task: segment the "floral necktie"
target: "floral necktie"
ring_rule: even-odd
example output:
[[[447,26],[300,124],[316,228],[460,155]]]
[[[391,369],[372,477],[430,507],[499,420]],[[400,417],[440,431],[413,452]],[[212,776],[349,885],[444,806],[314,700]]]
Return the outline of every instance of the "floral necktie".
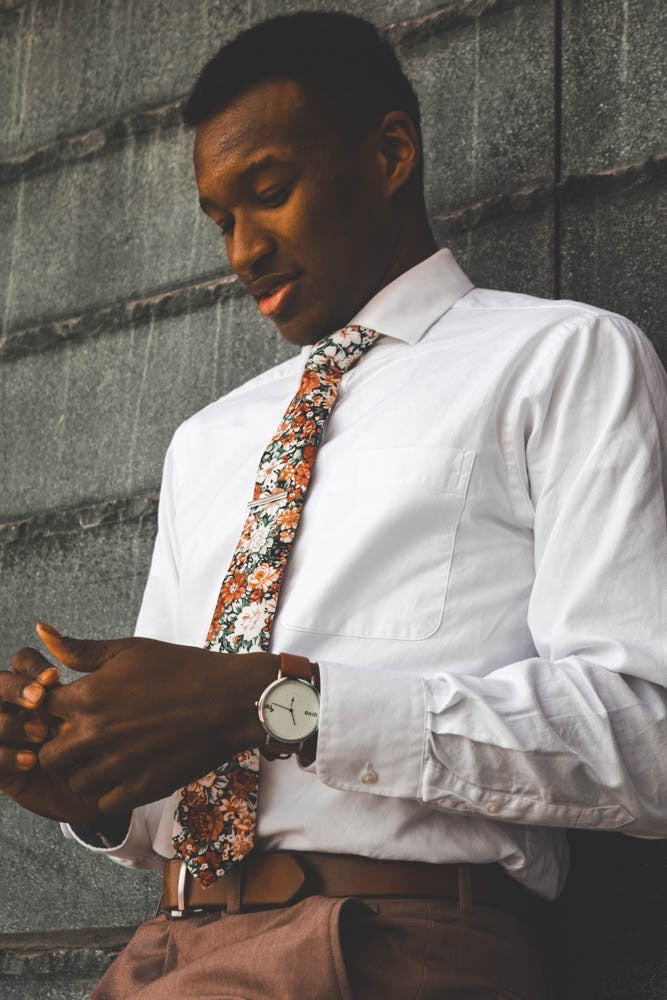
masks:
[[[222,584],[204,648],[232,653],[243,653],[268,649],[282,578],[302,509],[324,424],[334,405],[341,378],[382,334],[361,326],[347,326],[315,343],[306,362],[298,391],[290,403],[277,430],[261,457],[249,513]],[[252,850],[256,823],[259,749],[245,750],[182,790],[175,816],[173,846],[190,872],[206,887]]]

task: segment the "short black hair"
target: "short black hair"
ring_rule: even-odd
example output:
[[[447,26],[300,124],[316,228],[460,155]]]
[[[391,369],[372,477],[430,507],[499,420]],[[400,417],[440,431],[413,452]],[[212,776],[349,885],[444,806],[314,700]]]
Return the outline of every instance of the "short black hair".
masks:
[[[394,50],[370,21],[346,13],[302,11],[297,13],[267,19],[242,32],[226,44],[204,65],[184,106],[183,117],[186,124],[196,126],[223,109],[236,97],[256,83],[277,78],[289,79],[298,83],[308,95],[319,101],[322,109],[350,145],[357,145],[390,110],[402,110],[412,118],[421,144],[421,119],[418,99],[412,85],[404,73]],[[423,185],[423,165],[420,157],[418,176]]]

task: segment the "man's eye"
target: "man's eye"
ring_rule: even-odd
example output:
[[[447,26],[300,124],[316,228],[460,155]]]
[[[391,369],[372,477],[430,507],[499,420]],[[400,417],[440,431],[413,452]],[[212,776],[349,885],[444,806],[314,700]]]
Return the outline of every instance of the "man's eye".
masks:
[[[293,187],[292,183],[279,189],[262,195],[258,195],[258,199],[262,205],[270,207],[277,207],[285,202],[289,196]],[[218,227],[223,237],[227,235],[234,226],[230,225],[219,224]]]
[[[268,194],[259,196],[260,202],[264,205],[275,207],[285,202],[293,186],[290,184],[275,191],[269,192]]]

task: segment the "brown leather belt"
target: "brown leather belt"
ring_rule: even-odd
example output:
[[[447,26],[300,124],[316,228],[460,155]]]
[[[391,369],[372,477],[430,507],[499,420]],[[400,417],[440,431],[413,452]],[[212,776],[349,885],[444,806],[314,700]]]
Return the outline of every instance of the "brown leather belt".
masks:
[[[545,903],[505,873],[499,864],[434,864],[419,862],[377,860],[354,855],[313,852],[252,852],[230,872],[205,889],[193,878],[179,859],[165,861],[163,891],[159,907],[173,920],[193,913],[224,908],[229,913],[289,905],[308,895],[319,894],[334,897],[356,896],[361,898],[402,897],[451,899],[458,902],[460,910],[469,909],[472,903],[489,905],[528,919]]]

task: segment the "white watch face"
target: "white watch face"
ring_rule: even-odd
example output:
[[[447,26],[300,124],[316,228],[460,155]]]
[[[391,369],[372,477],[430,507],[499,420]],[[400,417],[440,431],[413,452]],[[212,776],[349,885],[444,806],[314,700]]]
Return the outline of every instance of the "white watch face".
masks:
[[[268,687],[263,693],[258,705],[260,719],[268,733],[276,739],[284,742],[299,743],[314,732],[317,727],[319,715],[319,694],[312,684],[299,678],[281,678]]]

